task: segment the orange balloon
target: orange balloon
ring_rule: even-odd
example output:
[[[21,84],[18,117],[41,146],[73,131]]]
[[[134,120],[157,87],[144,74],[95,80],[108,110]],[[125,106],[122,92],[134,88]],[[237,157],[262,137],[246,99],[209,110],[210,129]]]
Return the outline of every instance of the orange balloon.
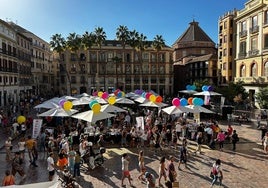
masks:
[[[188,98],[188,104],[191,105],[193,104],[193,97],[189,97],[191,98]]]

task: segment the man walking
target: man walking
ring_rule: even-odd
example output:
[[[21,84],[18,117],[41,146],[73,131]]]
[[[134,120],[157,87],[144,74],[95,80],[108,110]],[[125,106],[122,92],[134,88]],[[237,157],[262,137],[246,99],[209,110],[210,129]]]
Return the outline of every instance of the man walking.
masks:
[[[233,147],[233,151],[237,150],[236,149],[236,144],[239,140],[238,133],[237,135],[236,130],[234,130],[232,135],[231,138]]]

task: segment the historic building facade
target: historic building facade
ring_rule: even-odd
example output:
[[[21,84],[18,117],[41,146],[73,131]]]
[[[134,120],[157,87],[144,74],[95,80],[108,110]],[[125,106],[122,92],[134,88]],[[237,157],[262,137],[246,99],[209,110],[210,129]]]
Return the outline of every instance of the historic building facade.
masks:
[[[235,76],[235,65],[236,39],[236,25],[234,20],[236,15],[237,10],[233,10],[228,12],[219,18],[219,23],[218,52],[218,58],[219,80],[219,85],[224,86],[224,85],[228,85],[228,83],[233,81]]]
[[[187,29],[175,42],[172,46],[173,50],[174,68],[174,94],[181,90],[185,89],[187,84],[192,84],[196,81],[203,80],[208,80],[208,82],[214,85],[218,84],[219,74],[218,76],[217,57],[217,50],[216,45],[204,31],[200,27],[198,22],[194,21],[189,24],[189,26]]]
[[[172,49],[167,46],[164,47],[158,52],[149,45],[141,54],[131,47],[127,45],[124,50],[119,41],[113,40],[105,40],[100,50],[99,46],[93,46],[88,50],[82,50],[76,53],[72,53],[67,50],[60,54],[58,60],[60,67],[60,78],[59,82],[60,88],[60,94],[77,94],[85,92],[91,94],[94,90],[101,91],[99,90],[112,92],[114,89],[118,88],[126,92],[130,92],[138,89],[142,89],[147,91],[152,90],[161,95],[171,95],[173,91],[173,72]]]
[[[235,20],[237,28],[236,33],[236,73],[235,82],[243,81],[245,89],[249,92],[251,101],[254,101],[254,94],[258,92],[260,87],[268,86],[268,5],[268,0],[249,0],[245,5],[244,9],[238,11]]]

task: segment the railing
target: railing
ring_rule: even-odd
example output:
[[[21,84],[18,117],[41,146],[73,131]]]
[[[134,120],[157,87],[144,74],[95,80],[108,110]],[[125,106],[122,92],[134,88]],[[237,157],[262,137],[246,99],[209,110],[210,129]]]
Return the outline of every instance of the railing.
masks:
[[[250,50],[252,51],[248,51],[248,56],[254,56],[259,54],[259,50]]]
[[[250,34],[255,33],[259,31],[259,26],[252,26],[254,27],[250,28],[250,33],[252,33]]]
[[[239,36],[242,37],[248,36],[247,35],[247,30],[242,30],[244,31],[239,32]]]

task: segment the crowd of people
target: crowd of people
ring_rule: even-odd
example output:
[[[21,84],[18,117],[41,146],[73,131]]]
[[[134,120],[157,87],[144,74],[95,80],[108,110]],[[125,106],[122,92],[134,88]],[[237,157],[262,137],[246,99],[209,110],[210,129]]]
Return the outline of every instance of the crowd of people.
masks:
[[[188,146],[189,141],[196,144],[196,150],[193,152],[202,154],[202,145],[205,144],[212,149],[218,149],[223,152],[225,142],[232,143],[232,150],[236,152],[236,144],[240,140],[236,130],[229,124],[226,130],[220,128],[217,121],[210,119],[203,122],[199,122],[188,118],[187,113],[180,116],[170,116],[160,113],[155,110],[143,109],[129,109],[127,113],[117,113],[116,117],[93,124],[71,118],[45,118],[39,136],[34,139],[27,135],[26,131],[30,126],[32,122],[32,118],[27,118],[27,122],[19,125],[14,118],[11,130],[10,137],[5,141],[6,156],[6,160],[12,164],[12,169],[7,171],[2,185],[14,184],[17,171],[23,180],[26,176],[23,167],[23,163],[25,163],[25,153],[26,153],[32,166],[38,167],[37,162],[39,151],[47,155],[48,179],[51,181],[58,170],[70,173],[74,177],[81,177],[80,169],[84,156],[88,151],[89,157],[88,168],[92,170],[95,168],[94,162],[95,150],[102,147],[116,147],[139,148],[138,160],[139,172],[138,180],[146,182],[147,187],[151,187],[162,186],[162,178],[167,187],[172,187],[172,183],[176,182],[177,174],[174,164],[174,156],[162,156],[159,162],[159,171],[158,182],[152,172],[149,172],[146,167],[143,149],[148,148],[152,150],[156,156],[160,156],[164,153],[160,152],[166,148],[175,149],[179,148],[179,155],[178,170],[181,170],[180,165],[184,164],[186,169],[189,151]],[[127,178],[130,185],[134,184],[128,168],[130,159],[127,153],[122,155],[122,186],[124,186],[124,179]],[[213,174],[212,186],[218,180],[222,183],[223,176],[220,167],[220,160],[217,160],[213,166],[218,171]],[[12,153],[13,144],[12,139],[19,135],[18,149],[13,158]],[[266,154],[268,150],[268,132],[263,136],[263,143]],[[137,124],[135,117],[143,117],[143,124]],[[6,121],[2,118],[2,125]]]

